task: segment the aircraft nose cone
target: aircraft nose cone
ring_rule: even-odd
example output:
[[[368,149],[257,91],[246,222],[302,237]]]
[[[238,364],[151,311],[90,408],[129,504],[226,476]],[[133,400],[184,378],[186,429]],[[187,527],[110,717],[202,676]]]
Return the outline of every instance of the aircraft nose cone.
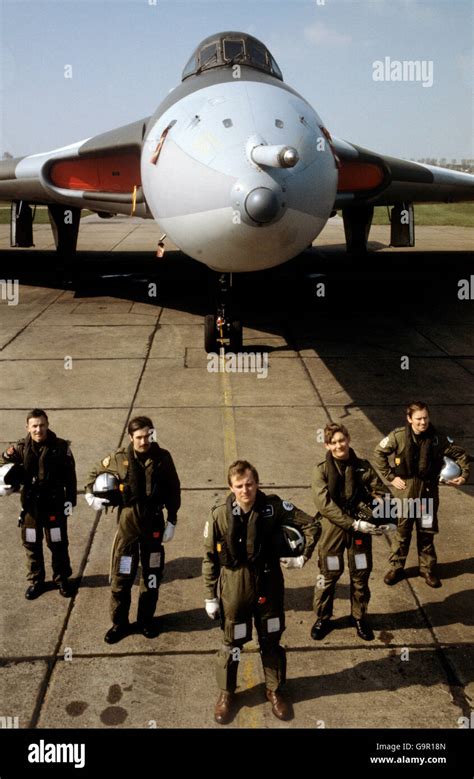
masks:
[[[258,187],[250,192],[245,199],[245,210],[252,220],[259,223],[267,223],[272,221],[277,215],[280,209],[280,205],[278,197],[276,193],[270,189],[265,187]]]

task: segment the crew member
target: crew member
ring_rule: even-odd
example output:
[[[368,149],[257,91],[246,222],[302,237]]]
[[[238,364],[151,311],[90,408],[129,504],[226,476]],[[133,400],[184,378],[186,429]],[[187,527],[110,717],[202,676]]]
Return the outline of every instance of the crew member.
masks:
[[[111,566],[111,602],[110,607],[112,623],[103,640],[113,645],[130,632],[129,615],[132,588],[140,559],[141,573],[137,620],[139,630],[146,638],[152,638],[158,634],[153,619],[158,598],[158,590],[162,579],[165,557],[163,543],[171,541],[174,536],[180,502],[180,483],[171,454],[151,440],[154,433],[153,421],[145,416],[136,416],[128,425],[129,445],[104,458],[99,465],[90,472],[85,489],[87,502],[94,509],[101,510],[109,505],[109,499],[93,495],[94,482],[99,474],[108,473],[116,475],[120,483],[121,498],[118,513],[118,528],[113,544]],[[166,524],[163,512],[164,506],[167,511]]]
[[[461,469],[461,474],[445,483],[457,487],[465,483],[469,475],[468,457],[464,449],[454,444],[452,438],[438,432],[431,423],[427,404],[421,401],[410,403],[406,410],[406,424],[391,431],[376,447],[374,463],[381,474],[390,484],[396,495],[402,499],[402,506],[407,507],[398,518],[398,526],[392,540],[392,549],[389,559],[390,567],[384,578],[386,585],[395,585],[404,575],[404,569],[415,524],[419,566],[419,573],[430,587],[438,588],[442,585],[436,570],[437,558],[434,545],[434,536],[438,531],[439,488],[438,483],[445,455],[455,461]]]
[[[311,630],[311,637],[315,640],[321,640],[329,632],[336,584],[344,570],[344,550],[347,550],[350,584],[351,614],[359,637],[368,641],[373,640],[374,635],[367,618],[367,609],[370,598],[369,579],[372,568],[372,535],[381,533],[374,523],[365,519],[355,519],[359,504],[369,507],[366,515],[371,516],[371,506],[376,495],[380,497],[386,492],[384,486],[369,462],[358,457],[350,446],[350,434],[343,424],[327,424],[324,430],[324,439],[327,452],[325,459],[314,468],[312,480],[312,492],[317,511],[317,517],[321,517],[322,533],[318,548],[319,564],[321,576],[315,587],[313,604],[316,615],[316,621]]]
[[[266,688],[266,696],[272,705],[272,713],[281,720],[291,719],[293,715],[291,704],[281,691],[286,679],[286,657],[284,648],[280,646],[280,639],[285,627],[284,602],[284,580],[280,565],[281,552],[282,526],[288,524],[300,529],[302,554],[283,558],[282,562],[285,567],[301,568],[311,555],[320,532],[320,524],[289,502],[281,500],[277,495],[267,495],[258,489],[259,479],[256,468],[245,460],[237,460],[228,469],[228,482],[231,492],[225,501],[213,507],[204,531],[205,555],[203,562],[203,574],[206,590],[205,610],[211,619],[221,618],[221,625],[224,632],[224,642],[216,657],[217,681],[220,692],[215,708],[215,719],[220,724],[228,724],[233,716],[238,667],[241,647],[252,638],[252,618],[258,634]]]
[[[27,554],[27,579],[30,583],[24,595],[29,601],[37,598],[45,589],[45,569],[43,551],[43,532],[52,557],[53,580],[62,596],[71,597],[72,589],[68,580],[72,572],[68,550],[67,518],[76,504],[77,487],[75,465],[69,442],[60,438],[50,429],[46,412],[40,408],[35,408],[27,414],[26,423],[27,436],[7,449],[0,458],[0,464],[8,482],[8,465],[15,467],[15,479],[18,486],[22,484],[21,495],[22,508],[19,520],[22,542]],[[15,490],[1,478],[0,495],[8,495]]]

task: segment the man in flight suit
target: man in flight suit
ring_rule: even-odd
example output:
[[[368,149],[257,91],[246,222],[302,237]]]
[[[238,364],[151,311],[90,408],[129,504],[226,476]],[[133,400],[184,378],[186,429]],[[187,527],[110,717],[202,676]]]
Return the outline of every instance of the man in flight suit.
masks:
[[[147,416],[137,416],[128,424],[129,445],[107,456],[89,473],[85,497],[89,505],[96,510],[101,510],[109,505],[108,499],[94,496],[93,487],[96,477],[102,473],[114,474],[120,482],[121,499],[118,511],[118,529],[113,543],[111,567],[111,599],[110,610],[113,624],[104,637],[105,642],[112,644],[118,642],[130,632],[129,615],[132,587],[141,557],[141,576],[137,620],[138,628],[146,638],[156,637],[156,629],[153,621],[164,564],[164,543],[171,541],[174,535],[180,503],[180,483],[170,452],[151,441],[154,431],[153,422]],[[167,520],[165,525],[163,507],[167,508]]]
[[[323,580],[322,587],[318,581],[315,587],[313,604],[316,615],[316,621],[311,630],[311,637],[315,640],[321,640],[329,632],[336,584],[344,569],[344,550],[347,550],[350,579],[351,614],[359,637],[368,641],[373,640],[374,635],[366,616],[370,598],[369,579],[372,568],[372,546],[371,535],[381,533],[374,523],[361,519],[354,519],[354,509],[359,502],[371,504],[375,496],[382,496],[385,492],[385,487],[368,461],[358,458],[350,446],[350,436],[345,425],[333,423],[324,428],[324,438],[327,451],[326,459],[314,468],[312,482],[312,492],[315,505],[322,524],[322,533],[318,549],[319,565]]]
[[[438,531],[438,520],[439,494],[438,481],[443,465],[443,457],[448,456],[461,467],[461,475],[446,483],[458,487],[465,483],[469,475],[468,456],[462,448],[454,444],[451,438],[438,432],[430,422],[429,410],[424,402],[418,401],[410,404],[406,410],[406,425],[393,430],[376,446],[374,462],[378,470],[396,491],[398,498],[413,499],[414,511],[404,511],[404,516],[398,517],[398,527],[392,541],[392,551],[389,559],[390,567],[384,578],[386,585],[395,585],[404,575],[404,568],[415,523],[420,574],[430,587],[441,587],[441,582],[436,572],[437,559],[434,544],[434,536]]]
[[[266,687],[266,697],[271,702],[273,714],[281,720],[291,719],[293,714],[291,705],[281,692],[286,678],[286,656],[284,648],[280,646],[280,639],[285,627],[284,604],[284,580],[280,565],[282,525],[293,525],[303,533],[305,542],[303,554],[281,560],[285,567],[301,568],[311,555],[320,532],[320,524],[289,502],[283,501],[276,495],[266,495],[258,489],[259,478],[255,467],[245,460],[238,460],[229,467],[228,478],[231,493],[224,502],[213,507],[204,531],[205,547],[203,574],[206,590],[205,610],[211,619],[217,619],[220,613],[225,642],[216,655],[217,681],[220,692],[215,708],[215,719],[220,724],[231,722],[241,647],[252,638],[252,617],[258,634]]]
[[[0,458],[0,465],[12,464],[18,467],[18,482],[22,484],[21,495],[22,510],[20,515],[21,537],[27,556],[27,578],[30,583],[24,595],[29,601],[37,598],[45,589],[45,569],[43,551],[43,532],[52,556],[53,579],[63,597],[70,597],[73,593],[68,579],[72,573],[68,550],[67,519],[76,503],[77,488],[74,458],[68,441],[59,438],[50,430],[46,412],[40,408],[35,408],[27,414],[27,436],[7,449]],[[14,489],[3,484],[0,488],[0,495],[9,495]]]

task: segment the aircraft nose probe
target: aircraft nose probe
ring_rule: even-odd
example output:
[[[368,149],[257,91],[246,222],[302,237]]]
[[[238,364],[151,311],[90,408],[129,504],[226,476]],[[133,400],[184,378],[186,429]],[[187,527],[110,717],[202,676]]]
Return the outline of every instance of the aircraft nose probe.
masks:
[[[258,165],[272,167],[290,168],[295,166],[299,160],[299,155],[297,151],[294,147],[282,145],[267,145],[261,144],[253,147],[250,151],[250,156],[253,162]]]

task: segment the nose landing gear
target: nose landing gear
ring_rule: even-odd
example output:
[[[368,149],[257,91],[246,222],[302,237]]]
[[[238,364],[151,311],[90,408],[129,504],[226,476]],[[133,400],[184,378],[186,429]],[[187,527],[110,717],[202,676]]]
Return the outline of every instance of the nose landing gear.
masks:
[[[206,315],[204,325],[204,346],[207,353],[216,352],[223,348],[233,352],[239,352],[242,348],[242,322],[233,317],[231,301],[232,273],[221,273],[218,278],[218,285],[216,299],[216,313]]]

